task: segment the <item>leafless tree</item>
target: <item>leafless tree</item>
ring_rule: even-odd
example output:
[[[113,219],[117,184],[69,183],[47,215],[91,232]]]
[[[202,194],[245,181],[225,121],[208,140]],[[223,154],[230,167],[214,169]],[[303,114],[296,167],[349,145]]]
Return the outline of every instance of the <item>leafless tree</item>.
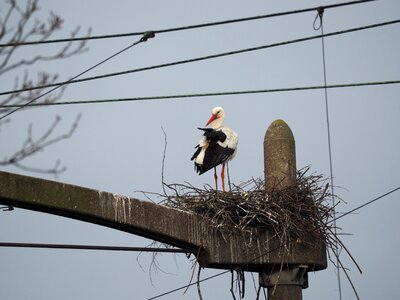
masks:
[[[38,4],[39,0],[8,0],[0,10],[0,43],[10,45],[0,47],[0,77],[6,74],[16,74],[14,81],[14,90],[22,89],[51,84],[57,81],[58,74],[53,74],[46,71],[41,71],[34,75],[30,74],[28,68],[32,66],[51,61],[69,58],[88,51],[85,41],[75,42],[67,42],[58,47],[52,47],[46,54],[34,55],[20,59],[15,55],[18,49],[23,46],[17,44],[29,41],[45,41],[50,39],[54,34],[62,29],[63,19],[55,13],[50,12],[47,19],[38,19],[37,14],[40,9]],[[32,133],[33,124],[28,125],[26,138],[21,140],[22,146],[10,154],[0,158],[0,166],[12,165],[21,169],[30,171],[57,175],[65,171],[65,167],[58,161],[53,166],[37,168],[26,165],[25,160],[38,152],[43,150],[49,146],[72,136],[78,126],[80,115],[78,115],[68,131],[56,136],[55,131],[61,120],[60,116],[55,116],[47,128],[35,138]],[[11,93],[0,100],[0,116],[8,113],[15,108],[3,107],[7,105],[23,105],[43,94],[45,89],[36,89],[31,91]],[[57,90],[41,98],[41,102],[51,103],[60,99],[65,89],[65,85]],[[11,116],[0,120],[0,132],[12,121]],[[71,38],[76,37],[80,30],[79,26],[70,33]],[[87,36],[91,35],[88,29]],[[27,106],[23,109],[32,109]]]

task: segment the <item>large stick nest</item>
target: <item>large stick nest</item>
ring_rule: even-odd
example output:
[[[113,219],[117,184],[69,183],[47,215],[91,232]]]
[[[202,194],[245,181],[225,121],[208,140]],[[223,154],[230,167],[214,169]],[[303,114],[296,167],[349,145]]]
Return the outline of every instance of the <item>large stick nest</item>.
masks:
[[[333,198],[329,192],[327,180],[321,175],[307,175],[309,168],[305,168],[297,172],[296,185],[282,190],[265,191],[263,179],[252,179],[237,185],[230,185],[231,192],[222,192],[216,191],[209,186],[205,186],[201,189],[188,184],[166,184],[167,187],[173,191],[172,195],[165,196],[163,203],[170,207],[202,215],[213,227],[233,228],[241,230],[246,230],[253,227],[266,228],[279,236],[288,234],[293,238],[311,234],[324,239],[329,233],[331,228],[328,223],[333,214],[333,210],[329,202]]]

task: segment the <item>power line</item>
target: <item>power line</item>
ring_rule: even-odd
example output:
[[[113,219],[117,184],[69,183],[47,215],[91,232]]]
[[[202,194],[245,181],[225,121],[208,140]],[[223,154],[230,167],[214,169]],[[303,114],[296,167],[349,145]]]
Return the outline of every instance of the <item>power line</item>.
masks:
[[[124,98],[106,99],[79,100],[75,101],[64,101],[49,103],[33,103],[26,106],[28,107],[55,106],[70,105],[96,104],[113,103],[137,101],[163,100],[174,99],[217,96],[225,96],[238,95],[251,94],[270,93],[285,92],[302,91],[324,89],[345,88],[358,87],[375,86],[396,84],[400,84],[400,80],[393,80],[391,81],[363,82],[355,83],[313,86],[307,86],[287,88],[264,89],[254,90],[232,91],[221,92],[199,93],[188,94],[166,95],[155,96],[133,97]],[[0,105],[0,109],[9,108],[22,107],[22,104],[11,104],[7,105]]]
[[[312,8],[301,9],[269,14],[262,15],[229,20],[212,22],[200,24],[176,27],[166,29],[152,30],[155,34],[166,33],[188,30],[203,28],[213,26],[224,25],[242,22],[257,20],[275,17],[285,16],[289,15],[310,12],[316,10],[321,7],[310,7]],[[66,42],[93,40],[125,37],[138,36],[145,34],[145,32],[135,32],[118,34],[102,35],[87,37],[67,38],[50,40],[42,41],[20,42],[16,43],[0,44],[0,47],[18,46],[27,45],[33,45]],[[328,9],[341,7],[375,1],[377,0],[361,0],[359,1],[354,1],[341,3],[322,6],[324,9]]]
[[[326,122],[327,130],[328,154],[329,158],[330,182],[330,186],[332,198],[332,203],[334,219],[336,217],[336,213],[335,206],[336,208],[334,193],[333,168],[332,155],[331,139],[330,124],[329,114],[328,95],[327,82],[326,59],[324,38],[323,21],[324,8],[319,8],[317,16],[319,17],[320,23],[319,28],[321,31],[322,60],[323,72],[324,83],[325,109]],[[342,300],[342,294],[341,281],[340,270],[339,257],[340,253],[338,252],[337,241],[336,242],[336,246],[333,250],[335,253],[336,260],[337,280],[338,286],[339,300]],[[337,231],[336,220],[334,220],[334,233],[337,237]],[[315,20],[314,23],[314,30],[319,30],[315,26]]]
[[[140,43],[145,42],[150,38],[154,38],[154,33],[150,32],[146,32],[143,36],[142,38],[112,55],[103,60],[91,67],[81,72],[70,79],[66,81],[53,85],[48,85],[48,88],[49,87],[53,86],[54,88],[34,98],[23,105],[11,111],[0,117],[0,121],[1,120],[14,113],[20,109],[30,104],[44,96],[45,96],[58,89],[63,86],[72,82],[82,75],[90,71],[120,54],[137,45]]]
[[[152,297],[147,299],[148,300],[153,300],[167,295],[175,292],[186,288],[197,284],[214,278],[220,276],[229,272],[231,272],[231,270],[227,270],[219,273],[194,282],[188,284],[174,289],[163,293]]]
[[[28,243],[20,243],[4,242],[0,242],[0,247],[26,248],[56,249],[84,250],[90,250],[113,251],[118,251],[141,252],[153,252],[176,253],[194,253],[193,250],[186,249],[166,248],[139,247],[117,246],[111,246],[89,245],[84,245],[62,244],[50,244]]]
[[[356,211],[383,198],[399,190],[400,190],[400,186],[396,188],[395,188],[388,192],[369,201],[347,212],[341,215],[330,221],[331,222],[333,222],[339,219]]]
[[[59,82],[51,84],[38,86],[27,88],[8,91],[0,92],[0,96],[45,88],[61,85],[70,84],[94,80],[123,75],[156,69],[201,61],[206,60],[223,57],[254,51],[286,45],[318,39],[322,37],[320,34],[308,37],[285,41],[271,44],[248,48],[205,56],[162,64],[146,67],[111,73],[84,78],[63,82]],[[324,35],[324,37],[329,37],[364,30],[400,23],[400,19],[359,27],[329,33]]]

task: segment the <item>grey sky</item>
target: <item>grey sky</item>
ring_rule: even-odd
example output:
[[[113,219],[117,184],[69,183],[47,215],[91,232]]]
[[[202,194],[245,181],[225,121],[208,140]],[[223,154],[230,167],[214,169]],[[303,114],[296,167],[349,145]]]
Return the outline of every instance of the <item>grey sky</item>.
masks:
[[[326,121],[323,90],[201,98],[50,107],[21,111],[13,115],[12,123],[3,126],[0,133],[1,157],[9,154],[23,143],[29,123],[33,122],[36,135],[47,128],[57,114],[62,116],[62,130],[67,130],[77,114],[82,112],[82,119],[75,135],[70,139],[53,146],[28,160],[30,166],[51,166],[59,158],[69,169],[57,179],[69,183],[139,198],[144,198],[137,190],[161,192],[161,163],[164,145],[163,126],[169,138],[165,166],[165,181],[177,183],[188,181],[197,186],[213,182],[213,174],[196,175],[190,158],[200,135],[196,127],[205,125],[213,106],[224,106],[227,125],[235,129],[240,139],[237,157],[230,165],[230,178],[235,183],[263,175],[262,143],[266,128],[274,119],[283,118],[292,129],[296,140],[297,168],[310,165],[313,172],[329,175]],[[170,275],[160,272],[152,275],[153,287],[149,277],[151,254],[142,254],[139,258],[133,253],[50,250],[0,249],[0,299],[145,299],[188,283],[191,275],[191,263],[182,255],[162,254],[159,259],[160,266]],[[72,85],[65,92],[62,100],[79,100],[291,87],[323,84],[321,40],[307,42],[189,64]],[[400,185],[399,169],[400,85],[328,90],[332,146],[334,179],[337,193],[347,204],[340,204],[338,211],[347,211]],[[53,10],[65,19],[64,30],[57,37],[66,37],[75,26],[92,27],[94,35],[120,33],[157,29],[244,17],[335,3],[340,1],[133,1],[57,1],[41,0],[41,17]],[[131,69],[288,40],[317,34],[312,27],[315,16],[315,12],[297,15],[159,35],[145,43],[139,45],[92,71],[88,76]],[[344,252],[342,258],[362,299],[397,299],[400,295],[400,287],[397,283],[398,255],[400,249],[398,212],[400,208],[398,192],[340,220],[338,224],[348,235],[341,237],[364,271],[361,276]],[[328,84],[333,84],[400,79],[400,24],[325,39]],[[0,241],[145,246],[151,241],[103,227],[49,215],[17,209],[11,213],[0,212]],[[383,0],[370,3],[325,11],[325,33],[399,18],[400,1]],[[30,74],[43,70],[58,72],[61,80],[68,79],[138,39],[134,37],[89,42],[90,52],[65,61],[53,62],[31,67]],[[335,269],[331,264],[327,270],[310,275],[310,287],[303,292],[304,299],[338,299]],[[229,299],[230,275],[224,275],[202,284],[204,299]],[[21,47],[19,58],[60,45]],[[1,77],[0,91],[12,90],[15,73]],[[190,289],[185,295],[178,292],[160,299],[196,299],[196,289]],[[342,273],[343,299],[355,299],[350,286]],[[255,299],[252,278],[247,276],[246,299]],[[55,179],[9,167],[1,170],[39,177]],[[220,270],[204,270],[202,277],[218,273]]]

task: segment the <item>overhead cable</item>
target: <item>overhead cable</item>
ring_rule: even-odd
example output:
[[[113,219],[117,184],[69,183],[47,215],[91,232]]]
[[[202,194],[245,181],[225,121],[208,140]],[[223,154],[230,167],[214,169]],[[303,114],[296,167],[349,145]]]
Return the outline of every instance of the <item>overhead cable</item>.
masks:
[[[82,82],[107,78],[146,71],[150,70],[157,69],[201,61],[233,55],[249,52],[270,48],[292,44],[302,42],[318,39],[322,37],[320,34],[312,36],[296,39],[265,45],[226,52],[194,58],[156,65],[134,69],[123,71],[105,74],[84,78],[55,83],[20,89],[0,92],[0,96],[16,93],[51,87],[68,84],[72,84]],[[323,37],[328,37],[370,29],[400,23],[400,19],[359,27],[324,34]]]
[[[117,251],[140,252],[152,252],[175,253],[194,253],[193,250],[186,249],[168,248],[144,247],[113,246],[88,245],[59,244],[49,244],[27,243],[0,242],[0,247],[26,248],[56,249],[73,250],[89,250],[112,251]]]
[[[292,87],[286,88],[264,89],[253,90],[231,91],[219,92],[201,93],[166,95],[155,96],[133,97],[122,98],[106,99],[79,100],[71,101],[63,101],[48,103],[33,103],[25,106],[31,107],[52,106],[72,105],[95,104],[113,103],[137,101],[162,100],[175,99],[218,96],[228,96],[237,95],[254,94],[269,93],[286,92],[301,91],[325,89],[347,88],[356,87],[376,86],[385,85],[400,84],[400,80],[394,80],[390,81],[364,82],[354,83],[313,86]],[[22,104],[9,104],[7,105],[0,105],[0,109],[22,107]]]
[[[400,190],[400,186],[398,187],[393,189],[384,194],[373,199],[351,210],[341,215],[330,221],[331,222],[333,222],[343,217],[352,213],[377,201],[399,190]]]
[[[139,40],[133,43],[103,60],[89,68],[81,72],[70,79],[66,81],[59,83],[51,85],[46,86],[49,87],[53,87],[52,89],[34,98],[21,106],[13,110],[8,112],[4,115],[0,117],[0,121],[1,120],[16,112],[17,111],[22,108],[51,93],[65,85],[66,85],[72,82],[82,75],[90,71],[106,62],[120,54],[137,45],[143,42],[146,42],[149,38],[153,38],[155,33],[151,32],[146,32]],[[45,88],[44,86],[41,88]]]
[[[231,272],[231,270],[227,270],[216,274],[202,279],[195,282],[190,283],[186,285],[179,287],[157,295],[147,299],[148,300],[153,300],[167,295],[178,291],[181,290],[185,289],[189,287],[205,281],[218,277],[225,274],[229,272]]]
[[[327,79],[326,60],[325,48],[324,37],[324,18],[323,20],[324,9],[319,7],[318,11],[317,16],[313,23],[314,30],[320,30],[322,38],[321,39],[322,61],[324,85],[325,114],[326,120],[327,131],[328,153],[329,162],[330,178],[330,184],[333,213],[334,219],[336,216],[336,212],[335,208],[336,206],[335,199],[333,173],[333,161],[332,156],[331,137],[330,124],[328,98]],[[338,243],[336,239],[333,251],[335,252],[336,262],[337,278],[338,288],[339,300],[342,300],[342,296],[341,279],[339,254],[338,247]],[[337,236],[337,230],[336,221],[334,221],[334,235]],[[316,21],[319,17],[319,27],[316,26]]]
[[[314,11],[321,7],[328,9],[341,7],[369,2],[378,1],[376,0],[361,0],[357,1],[353,1],[322,6],[308,8],[262,15],[228,20],[212,22],[200,24],[176,27],[156,30],[151,30],[156,34],[174,32],[195,29],[208,27],[213,26],[224,25],[236,23],[263,19],[275,17],[285,16],[295,14],[304,13]],[[143,35],[146,31],[136,32],[116,34],[103,35],[84,37],[68,38],[40,41],[22,42],[14,43],[0,44],[0,47],[20,46],[27,45],[32,45],[45,44],[65,42],[82,41],[104,39],[127,37],[135,36],[139,36]]]

